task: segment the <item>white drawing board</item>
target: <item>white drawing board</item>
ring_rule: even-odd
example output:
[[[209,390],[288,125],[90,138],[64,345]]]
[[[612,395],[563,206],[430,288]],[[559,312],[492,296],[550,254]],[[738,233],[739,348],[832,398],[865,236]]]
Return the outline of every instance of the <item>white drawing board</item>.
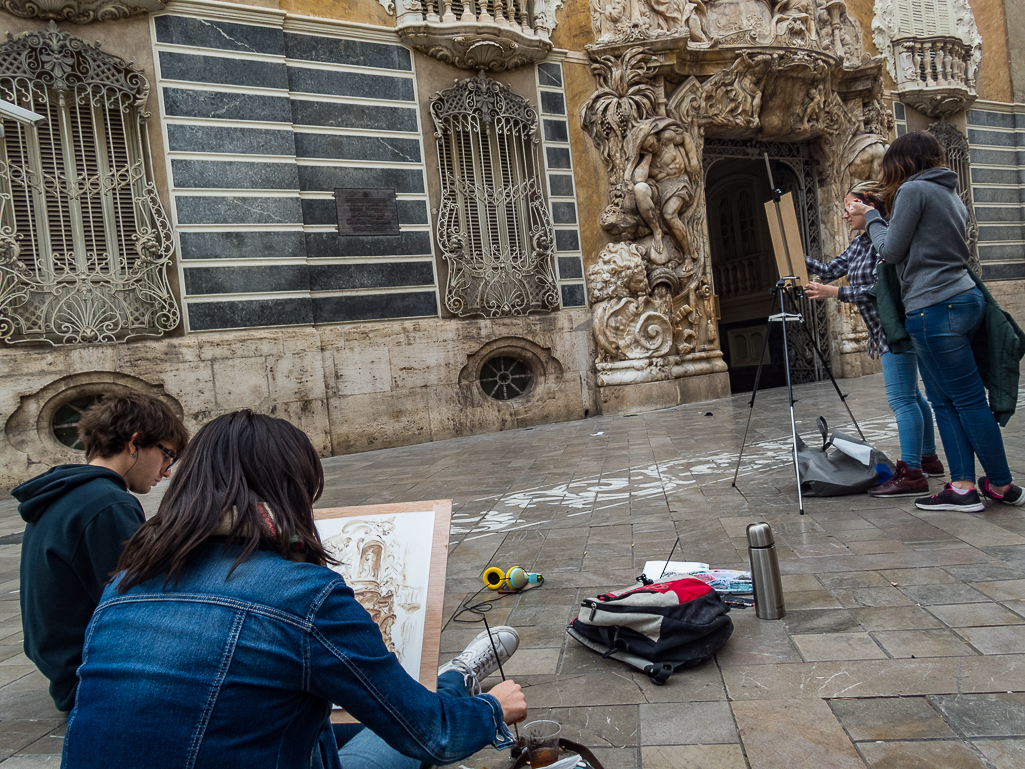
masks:
[[[451,510],[451,499],[420,502],[313,510],[320,537],[328,552],[341,562],[332,568],[341,574],[381,629],[386,646],[395,653],[404,669],[424,686],[434,691],[436,685]],[[332,716],[334,722],[353,722],[353,718],[342,710],[335,710]]]

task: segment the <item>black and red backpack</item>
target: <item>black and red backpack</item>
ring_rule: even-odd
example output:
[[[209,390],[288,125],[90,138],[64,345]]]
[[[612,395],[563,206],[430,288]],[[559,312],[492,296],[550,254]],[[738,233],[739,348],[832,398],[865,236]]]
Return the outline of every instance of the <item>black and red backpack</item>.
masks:
[[[608,593],[582,601],[580,613],[566,630],[571,637],[605,657],[615,659],[641,670],[657,685],[663,685],[675,671],[695,666],[714,655],[732,635],[733,624],[728,614],[729,608],[711,587],[697,579],[686,578]]]

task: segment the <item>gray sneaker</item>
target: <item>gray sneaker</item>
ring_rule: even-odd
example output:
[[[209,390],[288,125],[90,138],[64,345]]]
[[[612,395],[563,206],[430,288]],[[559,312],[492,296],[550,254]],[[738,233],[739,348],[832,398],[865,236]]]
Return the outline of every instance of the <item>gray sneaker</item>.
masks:
[[[519,638],[517,631],[511,626],[497,626],[491,628],[491,639],[486,629],[478,634],[460,654],[439,668],[438,675],[454,670],[463,674],[465,682],[472,696],[481,692],[481,682],[499,669],[499,661],[505,663],[518,648]]]

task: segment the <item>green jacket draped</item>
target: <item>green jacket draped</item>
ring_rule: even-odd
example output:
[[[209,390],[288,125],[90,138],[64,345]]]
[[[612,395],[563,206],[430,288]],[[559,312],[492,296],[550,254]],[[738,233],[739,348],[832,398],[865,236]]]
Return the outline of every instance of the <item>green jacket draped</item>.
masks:
[[[1021,360],[1025,354],[1025,333],[1008,313],[1001,308],[980,279],[969,270],[970,275],[986,300],[984,321],[972,340],[972,348],[977,367],[988,393],[990,407],[1000,425],[1004,427],[1015,412],[1018,394]],[[898,354],[913,351],[910,337],[905,328],[905,316],[896,269],[893,264],[880,263],[877,267],[877,284],[868,292],[875,300],[883,330],[891,353]]]

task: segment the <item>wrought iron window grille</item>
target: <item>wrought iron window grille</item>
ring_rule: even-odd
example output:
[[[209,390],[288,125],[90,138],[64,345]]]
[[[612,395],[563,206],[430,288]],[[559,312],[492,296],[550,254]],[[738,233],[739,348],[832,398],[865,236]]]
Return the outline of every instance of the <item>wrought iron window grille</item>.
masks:
[[[4,119],[4,137],[0,145],[0,339],[9,342],[45,341],[54,344],[118,342],[133,336],[159,336],[178,325],[180,314],[166,277],[174,249],[172,230],[157,194],[147,162],[145,123],[148,116],[143,110],[150,88],[143,74],[126,62],[62,31],[52,21],[46,30],[8,38],[0,47],[0,98],[46,116],[37,126],[30,127]]]
[[[537,113],[526,101],[482,72],[431,98],[430,108],[436,129],[442,190],[437,236],[448,270],[445,300],[446,308],[457,316],[505,317],[559,309],[560,303],[554,264],[554,228],[542,190]]]

